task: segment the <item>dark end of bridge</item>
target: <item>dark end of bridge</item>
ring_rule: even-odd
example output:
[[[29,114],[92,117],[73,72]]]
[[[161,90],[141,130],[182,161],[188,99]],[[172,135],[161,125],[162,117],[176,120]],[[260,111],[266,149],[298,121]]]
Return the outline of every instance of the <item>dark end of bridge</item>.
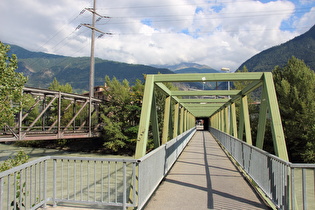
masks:
[[[209,118],[205,117],[199,117],[201,118],[196,118],[196,125],[199,126],[197,127],[202,129],[200,130],[209,130],[210,123]]]

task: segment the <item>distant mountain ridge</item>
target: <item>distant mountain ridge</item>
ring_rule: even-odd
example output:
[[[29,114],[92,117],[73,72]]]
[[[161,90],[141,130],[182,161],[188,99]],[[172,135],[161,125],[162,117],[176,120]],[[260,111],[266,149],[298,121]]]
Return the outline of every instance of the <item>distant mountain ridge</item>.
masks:
[[[62,58],[66,56],[64,56],[58,55],[45,53],[41,52],[33,52],[25,49],[16,45],[14,45],[8,44],[11,46],[9,54],[15,54],[17,55],[19,59],[37,58]]]
[[[315,24],[310,30],[305,33],[290,40],[280,45],[272,47],[257,54],[246,61],[237,69],[242,69],[245,65],[248,69],[248,71],[255,72],[272,71],[275,66],[284,66],[291,57],[293,56],[302,60],[313,70],[315,70]]]
[[[171,70],[175,72],[176,73],[216,73],[220,72],[206,65],[202,65],[195,63],[189,63],[185,62],[183,63],[182,63],[174,65],[154,65],[154,67],[161,68],[166,68]]]
[[[61,84],[70,83],[77,94],[89,90],[90,57],[70,57],[50,54],[39,52],[32,52],[15,45],[10,45],[11,47],[10,54],[16,54],[18,59],[18,67],[17,71],[22,73],[29,78],[26,86],[41,88],[47,88],[55,77]],[[159,68],[143,65],[137,65],[111,61],[95,58],[95,86],[104,85],[106,74],[111,78],[115,77],[119,80],[127,79],[131,83],[135,82],[137,79],[144,80],[144,74],[156,74],[160,73],[165,74],[175,74],[171,70],[164,68]]]

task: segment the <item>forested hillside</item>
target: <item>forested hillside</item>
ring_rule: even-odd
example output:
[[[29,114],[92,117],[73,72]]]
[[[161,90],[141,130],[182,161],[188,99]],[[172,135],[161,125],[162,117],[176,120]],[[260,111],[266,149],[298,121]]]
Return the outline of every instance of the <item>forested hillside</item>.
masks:
[[[293,56],[304,61],[306,65],[308,65],[314,72],[315,68],[315,25],[310,30],[303,34],[289,41],[278,46],[275,46],[264,51],[256,55],[249,59],[238,68],[241,69],[245,66],[247,67],[249,71],[254,72],[272,71],[275,66],[284,66],[291,57]]]
[[[15,45],[11,45],[10,54],[16,54],[18,59],[18,67],[17,72],[21,72],[29,78],[26,86],[42,88],[47,88],[50,83],[51,83],[55,77],[61,84],[69,83],[77,93],[79,93],[88,90],[89,85],[90,57],[69,57],[29,51]],[[106,74],[111,78],[115,76],[119,80],[127,79],[129,82],[134,83],[137,79],[144,80],[143,74],[156,74],[160,73],[165,74],[169,74],[174,72],[164,68],[156,68],[144,65],[136,65],[104,60],[97,58],[95,60],[95,86],[104,85]]]

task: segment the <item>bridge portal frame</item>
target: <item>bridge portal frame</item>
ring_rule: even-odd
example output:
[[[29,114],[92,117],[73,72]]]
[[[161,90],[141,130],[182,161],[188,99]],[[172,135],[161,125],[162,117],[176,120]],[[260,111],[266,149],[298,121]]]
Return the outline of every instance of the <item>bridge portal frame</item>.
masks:
[[[274,150],[276,155],[282,159],[288,161],[288,156],[280,114],[272,74],[269,72],[249,72],[245,73],[220,73],[198,74],[169,74],[147,75],[146,80],[138,134],[136,147],[135,158],[141,158],[146,154],[150,124],[152,125],[152,131],[154,138],[154,142],[155,148],[166,143],[170,137],[174,137],[195,126],[195,118],[209,118],[212,127],[216,128],[244,141],[244,131],[246,142],[252,146],[253,142],[251,133],[250,118],[247,96],[257,88],[262,87],[262,92],[260,101],[258,130],[255,143],[258,148],[263,149],[267,121],[270,119]],[[208,90],[172,91],[164,84],[167,82],[197,82],[201,83],[208,82],[235,82],[240,81],[249,83],[242,90]],[[155,88],[161,89],[167,96],[165,102],[162,136],[162,141],[160,138],[157,117],[157,108],[155,102]],[[236,118],[236,102],[240,102],[240,112],[238,121]],[[210,96],[214,98],[203,98]],[[171,104],[175,105],[171,109]]]

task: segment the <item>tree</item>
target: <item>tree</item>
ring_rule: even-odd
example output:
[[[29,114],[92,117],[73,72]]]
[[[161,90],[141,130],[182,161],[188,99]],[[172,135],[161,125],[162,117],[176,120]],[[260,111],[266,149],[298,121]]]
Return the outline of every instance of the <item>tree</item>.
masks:
[[[284,67],[276,67],[273,71],[274,79],[279,105],[288,150],[291,161],[298,162],[302,161],[305,162],[315,162],[315,74],[302,60],[292,57]]]
[[[73,91],[72,86],[68,83],[64,84],[66,85],[61,85],[57,80],[55,77],[53,81],[49,86],[48,89],[51,90],[52,90],[68,93],[72,93]]]
[[[122,82],[118,81],[115,77],[111,80],[107,75],[105,79],[106,84],[104,88],[104,93],[106,101],[102,108],[102,117],[104,124],[103,130],[104,148],[113,152],[126,152],[131,154],[134,152],[140,116],[143,91],[143,85],[139,80],[134,87],[130,87],[127,80],[123,80]]]
[[[2,172],[10,169],[23,164],[27,162],[29,158],[29,156],[22,150],[15,155],[17,156],[11,156],[6,160],[0,164],[0,172]]]
[[[14,114],[18,112],[20,108],[19,103],[22,99],[22,90],[27,79],[22,73],[18,73],[15,71],[17,68],[17,57],[13,54],[10,58],[8,55],[10,48],[9,46],[4,44],[0,41],[0,101],[1,99],[0,108],[0,125],[1,127],[7,124],[11,126],[14,122]]]

